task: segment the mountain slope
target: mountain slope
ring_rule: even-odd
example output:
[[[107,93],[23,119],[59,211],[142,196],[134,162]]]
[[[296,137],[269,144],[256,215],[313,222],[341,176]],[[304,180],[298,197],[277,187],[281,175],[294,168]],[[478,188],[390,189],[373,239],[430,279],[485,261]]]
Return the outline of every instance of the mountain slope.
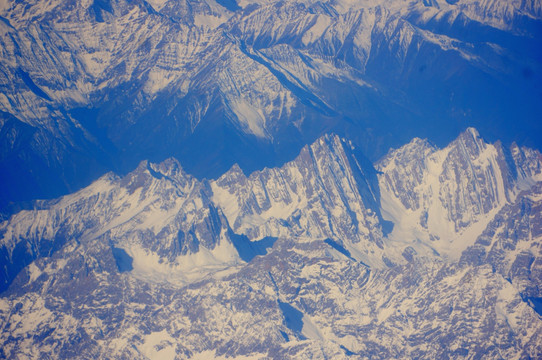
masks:
[[[106,244],[114,255],[117,248],[121,257],[128,249],[127,258],[137,258],[133,266],[143,273],[164,270],[167,276],[167,267],[160,267],[161,262],[179,265],[179,256],[183,259],[179,270],[183,273],[189,272],[191,266],[221,264],[233,265],[240,260],[231,242],[228,222],[210,200],[209,191],[204,185],[182,171],[176,160],[169,160],[159,165],[153,165],[143,161],[136,170],[122,178],[108,174],[80,192],[65,197],[56,202],[44,203],[43,207],[21,212],[11,218],[10,225],[5,224],[2,228],[3,239],[1,248],[3,268],[1,289],[5,290],[18,272],[35,259],[50,256],[72,241],[90,246],[97,243]],[[190,254],[200,254],[192,258]],[[179,280],[183,282],[182,275]]]

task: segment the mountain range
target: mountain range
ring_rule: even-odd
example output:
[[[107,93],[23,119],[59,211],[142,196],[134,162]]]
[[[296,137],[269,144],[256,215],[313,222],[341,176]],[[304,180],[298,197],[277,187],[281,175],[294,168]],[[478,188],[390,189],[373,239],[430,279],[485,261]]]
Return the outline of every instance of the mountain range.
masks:
[[[143,161],[160,162],[175,156],[196,179],[217,179],[236,163],[246,174],[282,165],[294,159],[301,149],[327,133],[334,133],[349,140],[373,162],[415,137],[426,138],[443,148],[470,125],[481,130],[489,140],[541,149],[542,9],[540,0],[333,0],[329,1],[195,0],[1,0],[0,5],[0,212],[4,218],[22,209],[30,209],[32,199],[53,198],[79,190],[109,171],[125,175]]]
[[[542,355],[542,249],[542,156],[538,150],[487,142],[471,127],[442,149],[418,137],[372,164],[352,142],[336,135],[325,135],[301,149],[296,158],[280,167],[261,169],[246,175],[237,164],[216,180],[199,180],[185,171],[178,160],[171,158],[159,163],[145,161],[123,177],[110,172],[78,192],[53,200],[34,202],[33,208],[19,212],[0,224],[1,287],[0,328],[3,358],[90,358],[175,359],[239,358],[243,359],[334,358],[384,359],[393,358],[501,358],[536,359]]]
[[[542,0],[0,0],[0,358],[28,359],[542,359],[542,24]]]

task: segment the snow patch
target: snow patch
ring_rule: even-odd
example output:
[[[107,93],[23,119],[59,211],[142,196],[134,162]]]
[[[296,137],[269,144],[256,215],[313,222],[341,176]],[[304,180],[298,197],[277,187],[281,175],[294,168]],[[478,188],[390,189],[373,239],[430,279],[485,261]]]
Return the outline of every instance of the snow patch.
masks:
[[[228,17],[219,16],[203,14],[196,14],[194,18],[194,24],[199,27],[204,27],[212,29],[214,29],[218,27],[224,23],[228,20]]]
[[[156,11],[160,11],[169,0],[147,0],[147,2],[151,4],[151,5]]]
[[[250,104],[246,100],[240,99],[234,99],[229,101],[229,105],[234,114],[236,115],[238,123],[243,131],[250,133],[258,137],[263,138],[269,137],[265,128],[266,121],[265,116],[262,110]]]
[[[320,38],[324,33],[328,27],[332,24],[331,18],[324,15],[320,15],[316,17],[314,25],[303,34],[302,41],[304,45],[308,45],[314,42]]]
[[[309,339],[321,341],[325,341],[324,337],[318,328],[310,318],[307,314],[303,314],[302,321],[303,325],[302,330],[302,334]]]
[[[29,283],[31,283],[35,281],[42,273],[42,271],[34,264],[36,263],[30,263],[32,264],[28,265],[27,269],[29,276]]]
[[[235,193],[231,193],[227,190],[218,186],[216,182],[212,182],[211,187],[213,194],[212,200],[214,203],[219,205],[223,213],[227,219],[231,225],[239,215],[240,211],[239,202]]]
[[[200,280],[208,276],[213,274],[217,277],[221,277],[237,270],[242,261],[239,257],[237,251],[231,243],[222,239],[218,245],[211,251],[201,245],[197,253],[181,256],[176,259],[174,263],[167,262],[158,255],[135,245],[130,248],[125,250],[133,259],[131,274],[135,277],[144,280],[152,282],[167,282],[176,285],[181,285]]]
[[[172,360],[175,359],[176,353],[175,349],[176,345],[176,340],[168,334],[166,330],[163,330],[159,332],[152,332],[151,334],[144,336],[143,343],[137,347],[142,353],[150,359]]]
[[[155,94],[164,89],[176,78],[171,70],[162,69],[158,68],[154,68],[149,72],[147,82],[145,83],[144,90],[147,94]]]
[[[188,359],[193,360],[207,360],[211,359],[220,360],[228,360],[233,358],[225,356],[220,356],[216,355],[216,350],[208,350],[195,354]],[[245,356],[241,355],[235,356],[235,360],[257,360],[269,357],[267,354],[255,353],[256,354],[246,355]]]

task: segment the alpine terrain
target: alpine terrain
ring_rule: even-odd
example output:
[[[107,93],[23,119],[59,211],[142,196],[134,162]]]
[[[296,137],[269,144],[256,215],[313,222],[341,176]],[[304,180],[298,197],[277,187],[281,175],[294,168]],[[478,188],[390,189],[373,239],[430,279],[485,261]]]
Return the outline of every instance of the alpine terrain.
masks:
[[[302,149],[295,159],[278,168],[267,168],[247,175],[236,165],[216,180],[198,180],[186,172],[175,158],[159,163],[141,162],[136,169],[122,177],[109,173],[78,192],[54,200],[35,202],[33,209],[21,211],[0,224],[1,250],[0,344],[5,358],[86,358],[179,359],[236,358],[247,359],[301,359],[478,358],[533,359],[542,357],[542,155],[534,149],[485,142],[474,128],[469,128],[442,150],[419,137],[389,153],[373,165],[350,142],[335,135],[325,135]]]
[[[0,359],[542,359],[542,0],[0,0]]]
[[[82,188],[110,170],[125,175],[145,159],[158,163],[172,156],[180,160],[186,170],[198,178],[218,178],[236,163],[247,173],[290,162],[305,145],[330,132],[348,138],[373,161],[416,137],[427,138],[442,148],[469,126],[477,127],[490,140],[542,149],[542,4],[540,0],[240,0],[0,0],[0,211],[5,216],[31,206],[22,202],[42,198],[54,198]]]

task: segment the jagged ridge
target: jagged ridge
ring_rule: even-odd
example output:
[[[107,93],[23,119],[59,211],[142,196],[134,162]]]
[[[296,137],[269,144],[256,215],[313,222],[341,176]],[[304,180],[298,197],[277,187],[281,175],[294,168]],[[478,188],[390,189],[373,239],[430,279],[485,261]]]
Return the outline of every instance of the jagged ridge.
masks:
[[[540,1],[391,1],[273,2],[245,1],[233,7],[216,1],[78,1],[73,2],[5,1],[0,9],[1,54],[0,75],[1,179],[0,206],[5,208],[10,201],[32,200],[38,197],[55,197],[82,187],[109,170],[128,172],[144,158],[157,162],[174,155],[196,177],[217,178],[236,162],[247,172],[281,164],[293,158],[301,148],[331,130],[350,139],[372,159],[420,134],[445,145],[468,124],[488,128],[509,144],[513,132],[528,139],[538,132],[540,105],[536,84],[540,83],[540,61],[532,49],[539,48]],[[512,118],[518,126],[515,132],[498,124],[509,124]],[[531,142],[540,147],[537,136]]]

